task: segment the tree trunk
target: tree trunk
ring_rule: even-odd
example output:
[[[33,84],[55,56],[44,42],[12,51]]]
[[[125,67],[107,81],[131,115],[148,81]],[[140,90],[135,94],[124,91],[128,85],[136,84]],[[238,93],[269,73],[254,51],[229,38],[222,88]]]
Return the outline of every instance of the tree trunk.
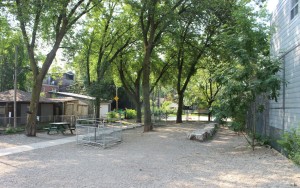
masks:
[[[176,123],[182,123],[182,119],[183,105],[184,94],[181,92],[179,93],[178,94],[178,107],[177,112]]]
[[[100,100],[97,96],[95,102],[95,117],[98,118],[100,117]]]
[[[209,110],[208,116],[208,120],[210,123],[211,119],[211,112]]]
[[[141,123],[142,121],[142,109],[141,111],[142,106],[141,102],[139,102],[136,104],[136,108],[137,114],[136,121],[137,123]]]
[[[210,123],[211,119],[211,116],[212,114],[210,110],[212,105],[213,101],[209,101],[208,104],[208,111],[209,109],[208,116],[208,120]]]
[[[35,17],[32,25],[33,27],[26,32],[26,26],[30,25],[25,22],[30,20],[22,19],[28,14],[27,9],[23,9],[23,5],[20,0],[16,0],[17,15],[17,19],[19,20],[24,42],[26,46],[31,68],[33,72],[34,78],[32,90],[32,95],[30,105],[30,109],[28,113],[26,128],[26,136],[36,136],[36,119],[39,100],[43,80],[49,69],[55,57],[62,40],[66,33],[77,20],[93,8],[89,6],[91,1],[87,2],[87,5],[82,9],[80,7],[84,1],[78,1],[73,7],[72,5],[68,6],[69,4],[69,0],[63,3],[64,6],[61,12],[58,12],[57,18],[52,19],[52,21],[56,20],[57,22],[53,24],[55,27],[55,41],[53,46],[51,50],[47,55],[45,60],[43,63],[41,68],[38,67],[38,62],[35,58],[35,54],[34,52],[37,35],[41,21],[44,4],[45,2],[39,1],[32,7],[34,11],[32,13]],[[30,40],[27,34],[31,30],[31,38]],[[69,8],[70,11],[67,15],[65,7]],[[76,15],[73,14],[79,9],[81,9],[81,11]],[[28,2],[24,4],[27,5]]]
[[[34,84],[32,90],[32,94],[31,99],[30,106],[27,118],[26,131],[26,136],[36,136],[36,120],[39,103],[40,94],[42,85],[42,81],[37,78],[34,80]]]
[[[144,111],[144,132],[148,132],[152,130],[153,129],[151,119],[150,99],[150,61],[151,49],[150,45],[146,47],[144,59],[143,64],[143,78],[142,83],[143,93]]]

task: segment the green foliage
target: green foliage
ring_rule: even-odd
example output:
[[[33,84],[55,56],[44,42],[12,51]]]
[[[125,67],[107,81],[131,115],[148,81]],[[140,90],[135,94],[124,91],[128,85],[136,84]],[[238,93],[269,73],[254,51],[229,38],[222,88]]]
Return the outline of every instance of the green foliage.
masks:
[[[269,30],[269,26],[261,22],[257,22],[258,18],[257,17],[264,14],[256,14],[253,7],[249,6],[244,6],[245,2],[241,1],[239,8],[234,11],[234,16],[233,18],[236,25],[235,27],[230,27],[226,26],[223,28],[227,31],[222,33],[216,39],[220,45],[213,50],[223,55],[221,57],[227,61],[226,69],[222,69],[217,75],[218,79],[222,84],[222,89],[218,99],[219,101],[214,108],[214,113],[217,113],[219,120],[229,117],[240,126],[245,125],[245,121],[247,112],[250,108],[251,103],[253,103],[258,96],[263,96],[266,100],[271,99],[277,100],[277,98],[282,81],[279,76],[276,75],[280,69],[280,62],[269,58]],[[263,104],[258,104],[254,112],[262,112],[264,108]]]
[[[19,133],[24,131],[24,129],[19,128],[15,128],[11,126],[8,126],[5,130],[5,134],[12,134]]]
[[[230,128],[235,131],[238,132],[244,131],[245,129],[245,125],[243,123],[239,122],[233,122],[230,124]]]
[[[137,113],[136,110],[132,109],[126,109],[125,114],[126,112],[126,119],[132,119],[136,118]]]
[[[255,138],[257,142],[261,145],[270,145],[271,139],[270,137],[261,135],[259,134],[255,134]]]
[[[0,91],[8,90],[13,88],[13,78],[15,67],[15,61],[16,47],[18,47],[17,70],[18,77],[17,78],[18,84],[18,88],[24,91],[29,82],[29,80],[26,80],[26,76],[28,73],[28,71],[24,71],[23,67],[27,67],[25,66],[28,65],[28,57],[26,54],[26,50],[22,43],[23,43],[22,37],[20,31],[16,31],[12,29],[8,22],[7,18],[0,16],[0,26],[1,24],[0,33],[0,81],[1,79],[0,86]]]
[[[116,111],[112,111],[107,113],[107,117],[110,119],[114,119],[119,117],[118,113]]]
[[[289,158],[295,162],[296,164],[300,165],[300,127],[296,130],[294,129],[289,132],[285,132],[282,137],[282,139],[277,141],[279,144],[287,154]]]
[[[172,101],[164,101],[162,104],[161,108],[161,112],[163,112],[165,114],[172,114],[176,113],[176,110],[171,108],[170,107],[171,103],[172,105]]]
[[[114,82],[103,80],[102,80],[98,82],[94,82],[89,86],[87,86],[87,93],[91,96],[102,99],[102,100],[106,100],[113,99],[113,98],[115,94],[115,87],[113,83]]]

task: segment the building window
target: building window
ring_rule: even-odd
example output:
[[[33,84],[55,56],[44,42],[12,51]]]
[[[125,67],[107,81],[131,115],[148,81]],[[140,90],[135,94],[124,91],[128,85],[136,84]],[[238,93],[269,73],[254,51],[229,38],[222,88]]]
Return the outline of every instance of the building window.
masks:
[[[298,0],[292,0],[291,3],[292,3],[291,6],[291,21],[298,13]]]

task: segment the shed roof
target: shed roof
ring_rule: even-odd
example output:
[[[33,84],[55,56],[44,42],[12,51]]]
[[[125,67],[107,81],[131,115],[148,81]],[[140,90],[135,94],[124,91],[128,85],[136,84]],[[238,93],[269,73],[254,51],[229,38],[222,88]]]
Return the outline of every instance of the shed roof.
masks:
[[[57,102],[67,102],[74,101],[78,101],[78,99],[71,97],[59,97],[57,98],[46,98],[49,100]]]
[[[70,97],[74,97],[82,99],[95,100],[95,97],[93,97],[85,95],[78,94],[66,92],[59,92],[49,91],[49,93],[52,93],[64,96]]]
[[[88,106],[88,104],[82,101],[81,101],[78,99],[71,97],[62,97],[60,98],[47,98],[50,100],[56,102],[74,102],[74,101],[78,102],[79,106],[80,105]]]
[[[19,102],[30,102],[31,100],[31,94],[32,93],[19,90],[16,90],[16,101]],[[0,102],[13,102],[14,100],[14,90],[7,90],[9,91],[0,92]],[[49,99],[44,97],[40,97],[40,102],[48,103],[52,103],[57,102],[59,101],[49,100]]]

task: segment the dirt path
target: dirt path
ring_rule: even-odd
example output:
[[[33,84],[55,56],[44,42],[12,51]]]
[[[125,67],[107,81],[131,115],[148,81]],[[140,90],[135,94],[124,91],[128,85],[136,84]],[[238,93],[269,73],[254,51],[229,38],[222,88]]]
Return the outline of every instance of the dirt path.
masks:
[[[205,142],[190,141],[186,139],[186,132],[195,129],[195,125],[183,124],[156,128],[154,132],[142,133],[142,128],[124,131],[124,141],[120,144],[108,149],[78,145],[72,143],[10,155],[0,158],[0,187],[287,187],[300,186],[300,169],[276,151],[264,147],[258,148],[253,152],[242,136],[238,136],[234,132],[221,128],[212,140]]]

